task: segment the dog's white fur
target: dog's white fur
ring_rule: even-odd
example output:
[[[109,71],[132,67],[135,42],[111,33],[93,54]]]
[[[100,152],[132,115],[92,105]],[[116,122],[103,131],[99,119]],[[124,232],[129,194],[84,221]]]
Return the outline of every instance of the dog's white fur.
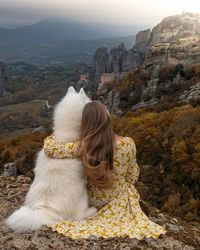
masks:
[[[77,159],[55,159],[48,157],[42,149],[37,156],[36,165],[34,170],[35,176],[34,180],[26,196],[24,205],[16,211],[6,220],[6,224],[12,229],[18,232],[24,232],[39,229],[42,225],[55,223],[61,220],[77,220],[85,218],[96,212],[96,209],[92,207],[88,209],[88,198],[86,188],[86,184],[81,161]],[[70,87],[66,95],[56,106],[54,114],[54,134],[57,141],[68,142],[80,139],[79,138],[79,134],[81,121],[82,111],[86,103],[90,101],[82,89],[77,94],[73,87]]]

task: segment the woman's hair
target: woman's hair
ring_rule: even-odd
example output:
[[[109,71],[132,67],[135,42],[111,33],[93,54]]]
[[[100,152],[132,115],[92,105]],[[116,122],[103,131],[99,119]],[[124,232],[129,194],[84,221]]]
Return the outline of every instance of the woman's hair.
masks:
[[[80,144],[82,155],[82,159],[86,176],[87,176],[89,182],[101,188],[111,188],[114,180],[113,169],[113,156],[114,146],[113,148],[114,134],[111,119],[109,113],[106,108],[101,102],[97,101],[93,101],[86,104],[83,110],[82,116],[81,129],[81,144]]]

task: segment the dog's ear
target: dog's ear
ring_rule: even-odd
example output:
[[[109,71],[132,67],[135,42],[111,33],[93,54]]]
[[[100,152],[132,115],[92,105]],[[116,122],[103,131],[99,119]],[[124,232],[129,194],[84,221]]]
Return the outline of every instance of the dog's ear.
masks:
[[[67,94],[70,93],[76,93],[75,89],[73,88],[75,87],[70,86],[68,89]]]
[[[85,93],[83,88],[81,88],[79,92],[79,95],[83,98],[88,98],[86,94]]]
[[[91,101],[89,97],[85,94],[85,92],[83,88],[81,88],[79,92],[79,95],[85,103],[87,103]]]
[[[79,92],[81,95],[85,95],[85,93],[83,88],[82,86]]]

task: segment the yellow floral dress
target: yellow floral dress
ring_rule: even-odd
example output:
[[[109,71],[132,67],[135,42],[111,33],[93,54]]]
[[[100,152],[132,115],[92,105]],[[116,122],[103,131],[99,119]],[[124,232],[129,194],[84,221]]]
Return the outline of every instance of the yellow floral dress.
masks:
[[[115,141],[114,148],[114,158],[115,180],[112,189],[102,189],[88,183],[88,187],[89,205],[97,208],[98,212],[92,216],[86,219],[78,221],[61,221],[53,225],[49,225],[52,229],[52,230],[71,238],[86,238],[93,236],[106,238],[113,237],[127,237],[134,238],[139,240],[150,237],[158,238],[160,234],[166,234],[166,229],[150,220],[143,212],[139,204],[140,197],[134,185],[137,182],[140,170],[136,161],[136,147],[132,138],[128,137],[121,137]],[[44,139],[44,150],[47,155],[54,158],[75,158],[80,157],[80,154],[78,146],[78,142],[65,143],[56,141],[53,135],[51,135]]]

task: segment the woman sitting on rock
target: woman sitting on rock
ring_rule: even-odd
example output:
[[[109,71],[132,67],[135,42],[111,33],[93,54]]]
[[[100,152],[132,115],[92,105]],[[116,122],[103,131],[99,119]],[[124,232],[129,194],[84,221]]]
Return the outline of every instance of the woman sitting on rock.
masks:
[[[46,154],[51,157],[63,159],[66,158],[80,158],[83,163],[84,171],[88,181],[87,188],[88,186],[89,205],[97,208],[98,212],[92,216],[86,219],[78,221],[62,221],[53,225],[49,225],[53,230],[72,238],[86,238],[93,236],[106,238],[113,237],[128,237],[140,240],[149,237],[158,238],[160,234],[165,234],[167,230],[150,220],[143,212],[139,204],[140,197],[134,185],[137,182],[139,174],[139,168],[136,161],[136,147],[132,138],[128,137],[123,137],[116,135],[113,131],[111,120],[109,113],[104,105],[97,101],[86,103],[82,115],[80,141],[65,143],[55,141],[52,135],[47,137],[44,141],[44,149]]]

